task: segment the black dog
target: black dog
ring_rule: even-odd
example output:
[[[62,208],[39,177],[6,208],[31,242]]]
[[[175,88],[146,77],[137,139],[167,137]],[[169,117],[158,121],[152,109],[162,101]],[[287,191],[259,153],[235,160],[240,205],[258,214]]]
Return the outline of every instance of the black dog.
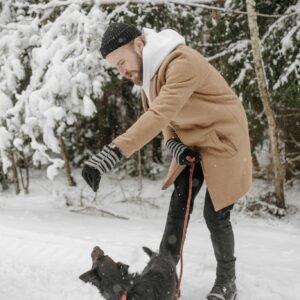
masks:
[[[175,296],[177,282],[176,265],[172,257],[154,253],[149,248],[143,247],[143,250],[150,256],[150,260],[141,274],[133,273],[128,272],[129,266],[119,262],[117,263],[104,253],[97,245],[93,250],[91,255],[93,263],[91,270],[81,275],[79,278],[85,282],[89,282],[96,286],[104,298],[108,300],[118,300],[122,299],[131,300],[173,300]],[[124,296],[126,293],[127,297]]]

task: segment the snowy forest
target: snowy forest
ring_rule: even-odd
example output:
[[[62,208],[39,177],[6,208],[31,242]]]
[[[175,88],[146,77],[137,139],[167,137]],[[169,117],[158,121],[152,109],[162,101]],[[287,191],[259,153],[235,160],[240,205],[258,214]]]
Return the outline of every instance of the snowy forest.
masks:
[[[30,192],[30,174],[34,168],[44,168],[50,181],[64,169],[68,185],[72,186],[77,184],[72,175],[72,169],[81,167],[84,160],[127,129],[141,113],[139,90],[129,82],[120,78],[101,57],[99,49],[103,32],[109,21],[120,21],[136,24],[139,28],[150,27],[158,31],[167,28],[173,28],[185,37],[187,44],[200,51],[222,74],[242,100],[248,116],[255,176],[272,181],[272,157],[267,118],[261,98],[251,52],[251,42],[247,17],[245,1],[186,1],[137,1],[110,1],[1,1],[1,66],[0,77],[1,87],[0,126],[1,134],[0,147],[1,155],[0,175],[3,192],[13,184],[17,194],[22,188]],[[285,187],[300,179],[299,68],[299,1],[257,1],[256,8],[261,50],[269,92],[272,100],[271,106],[277,125],[278,149]],[[119,167],[132,176],[145,176],[155,179],[163,170],[165,160],[161,136],[158,136],[129,162],[125,162]]]
[[[99,193],[93,194],[80,176],[84,161],[129,128],[143,112],[139,87],[119,75],[103,58],[99,50],[103,33],[110,22],[134,23],[138,28],[152,28],[158,31],[169,28],[181,33],[188,45],[197,50],[220,72],[241,100],[247,114],[253,163],[253,189],[236,205],[234,222],[242,224],[238,237],[247,236],[248,245],[242,245],[239,251],[242,263],[239,268],[249,274],[240,280],[241,300],[292,300],[298,293],[299,274],[300,220],[300,0],[256,0],[254,16],[249,9],[253,0],[156,0],[150,1],[89,0],[0,0],[0,212],[0,241],[0,280],[0,298],[4,300],[33,299],[101,299],[93,288],[84,286],[76,278],[90,265],[90,251],[97,242],[104,244],[118,259],[130,262],[132,269],[141,270],[146,260],[139,248],[147,243],[157,250],[165,221],[170,192],[160,191],[171,158],[165,147],[161,134],[129,159],[122,159],[113,172],[102,179]],[[212,279],[196,280],[199,273],[213,276],[213,265],[212,251],[204,237],[200,237],[201,245],[194,246],[197,235],[207,234],[202,221],[195,221],[198,228],[191,227],[190,235],[194,236],[185,251],[190,252],[185,273],[191,280],[183,284],[183,299],[196,300],[203,298]],[[117,242],[112,238],[125,235],[125,228],[132,232],[125,240],[129,245],[121,256],[118,247],[123,240]],[[19,264],[19,255],[24,255],[23,271],[16,280],[12,270]],[[258,243],[261,248],[260,262],[252,252]],[[202,216],[203,203],[195,207],[195,214],[198,219]],[[272,265],[279,262],[278,269],[263,269],[262,262]],[[95,225],[107,228],[100,238],[97,228],[89,229]],[[202,268],[195,266],[195,261],[200,260],[197,251],[201,253]],[[264,239],[271,236],[268,248],[263,247]],[[253,269],[246,263],[254,259]],[[58,272],[56,277],[49,275],[52,271]],[[262,233],[254,238],[253,231]],[[28,286],[21,292],[24,281]],[[67,255],[76,247],[74,255]],[[201,290],[200,297],[193,295]],[[63,262],[70,270],[63,269]],[[11,288],[15,281],[18,287]],[[36,256],[35,263],[29,262]],[[13,257],[6,259],[13,252]]]

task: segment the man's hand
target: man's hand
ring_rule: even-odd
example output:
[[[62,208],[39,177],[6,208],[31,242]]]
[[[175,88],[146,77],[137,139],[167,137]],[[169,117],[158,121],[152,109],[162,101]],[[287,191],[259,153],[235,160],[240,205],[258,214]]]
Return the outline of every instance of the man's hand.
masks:
[[[117,162],[122,158],[122,154],[120,150],[113,144],[108,145],[104,146],[103,150],[97,154],[93,156],[85,163],[82,172],[82,176],[88,184],[93,190],[95,193],[98,189],[102,174],[106,173],[112,170]]]
[[[169,151],[178,164],[183,165],[189,165],[193,162],[196,163],[200,161],[201,157],[200,158],[200,153],[196,150],[189,148],[182,143],[179,139],[175,138],[171,138],[166,142],[166,146]]]

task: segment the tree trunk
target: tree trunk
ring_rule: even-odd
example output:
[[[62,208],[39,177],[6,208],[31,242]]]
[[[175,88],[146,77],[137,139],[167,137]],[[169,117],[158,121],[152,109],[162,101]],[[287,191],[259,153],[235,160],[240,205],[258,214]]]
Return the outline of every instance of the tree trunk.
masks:
[[[60,141],[61,153],[65,163],[64,162],[65,173],[67,178],[68,186],[76,186],[76,183],[72,175],[71,174],[71,169],[70,164],[67,153],[63,138],[64,137],[60,136]]]
[[[30,181],[29,172],[29,165],[24,154],[24,158],[21,160],[19,160],[17,164],[19,168],[19,172],[23,189],[24,189],[26,194],[29,194],[29,185]],[[25,169],[25,181],[24,179],[22,171],[22,169]]]
[[[17,168],[16,162],[14,157],[14,153],[12,151],[11,155],[12,169],[13,175],[13,179],[15,187],[16,194],[19,194],[20,192],[20,187]]]
[[[279,146],[277,134],[277,128],[275,118],[273,111],[271,107],[271,97],[269,93],[262,56],[260,48],[260,44],[257,21],[255,10],[255,0],[247,0],[248,21],[250,32],[252,49],[255,68],[260,94],[263,104],[267,119],[270,139],[271,145],[271,149],[272,163],[275,180],[275,189],[276,205],[281,208],[285,208],[284,189],[284,183],[283,174],[280,161]]]
[[[9,186],[8,188],[8,185],[6,181],[6,174],[4,174],[3,167],[2,163],[0,161],[0,181],[2,186],[2,190],[4,191],[8,190]]]
[[[152,142],[152,160],[157,163],[162,163],[162,147],[161,145],[162,141],[162,137],[163,136],[159,135],[153,139]]]

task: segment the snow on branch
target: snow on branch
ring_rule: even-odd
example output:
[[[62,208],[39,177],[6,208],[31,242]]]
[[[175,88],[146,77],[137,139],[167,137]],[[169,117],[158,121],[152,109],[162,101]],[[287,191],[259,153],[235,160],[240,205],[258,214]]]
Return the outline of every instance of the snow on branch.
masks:
[[[123,1],[124,3],[124,4],[119,6],[112,11],[108,16],[108,20],[110,20],[115,16],[119,14],[121,12],[126,12],[128,16],[133,15],[127,8],[131,1],[129,0]]]
[[[285,67],[284,71],[276,82],[273,87],[275,91],[277,89],[284,84],[288,82],[289,78],[289,76],[293,73],[295,73],[295,75],[298,80],[299,83],[300,81],[300,77],[299,73],[300,67],[300,54],[298,54],[295,61],[290,65],[286,67]]]
[[[139,3],[146,4],[166,4],[174,1],[170,0],[96,0],[96,3],[100,5],[107,5],[120,4],[124,3],[129,2],[132,4],[141,4]],[[191,5],[196,3],[201,4],[210,4],[215,2],[215,0],[177,0],[178,4],[184,4]]]
[[[297,47],[299,39],[300,17],[299,14],[292,18],[287,19],[286,15],[279,19],[271,25],[263,36],[260,43],[262,48],[265,53],[273,53],[274,58],[273,61],[273,68],[278,68],[277,60],[284,60],[286,63],[282,65],[281,72],[277,72],[279,77],[274,78],[273,89],[276,90],[289,82],[290,78],[294,77],[300,84],[300,58],[299,49],[297,52]],[[286,13],[295,12],[300,12],[300,2],[296,5],[291,6],[287,9]],[[273,42],[276,41],[276,44]]]
[[[83,4],[91,3],[91,1],[65,1],[53,0],[43,4],[31,4],[25,1],[21,9],[16,9],[13,15],[9,9],[2,10],[1,17],[5,22],[0,22],[3,29],[0,36],[0,97],[0,126],[6,130],[13,145],[17,145],[21,150],[20,141],[30,140],[30,147],[34,164],[42,164],[49,165],[47,171],[48,176],[51,180],[64,165],[64,161],[57,157],[61,154],[60,143],[60,138],[70,126],[75,127],[77,120],[83,117],[91,117],[96,111],[94,100],[100,97],[103,93],[101,87],[106,79],[105,64],[99,52],[101,40],[107,21],[107,15],[96,5],[92,3],[87,11],[82,9]],[[5,143],[1,142],[1,160],[4,160],[5,150],[10,144],[7,138]],[[25,12],[29,13],[25,18]],[[68,134],[72,134],[69,129]]]
[[[224,56],[230,53],[237,53],[237,56],[236,56],[230,60],[233,62],[241,59],[238,56],[242,55],[240,53],[246,50],[250,44],[250,41],[248,40],[240,40],[228,46],[228,48],[222,51],[221,52],[207,58],[208,61],[212,61]]]
[[[265,41],[274,30],[279,27],[282,26],[283,21],[289,17],[292,16],[297,15],[297,18],[299,18],[300,12],[300,3],[297,4],[288,8],[286,14],[280,16],[280,18],[273,23],[262,37],[260,41],[260,42],[262,45]]]
[[[66,1],[53,0],[48,3],[44,4],[34,4],[31,6],[31,10],[35,11],[39,11],[46,10],[50,8],[56,8],[62,6],[67,6],[77,1],[70,1],[72,0]]]
[[[225,13],[231,13],[238,14],[247,15],[249,14],[245,11],[235,10],[207,5],[203,4],[195,3],[197,1],[190,1],[192,2],[186,1],[171,0],[168,2],[171,2],[175,4],[183,4],[210,10],[214,10],[221,11]],[[283,16],[288,17],[295,15],[300,13],[299,11],[295,11],[295,12],[287,14],[288,15],[281,15],[275,14],[273,15],[258,13],[255,14],[260,17],[273,18],[279,18]]]

